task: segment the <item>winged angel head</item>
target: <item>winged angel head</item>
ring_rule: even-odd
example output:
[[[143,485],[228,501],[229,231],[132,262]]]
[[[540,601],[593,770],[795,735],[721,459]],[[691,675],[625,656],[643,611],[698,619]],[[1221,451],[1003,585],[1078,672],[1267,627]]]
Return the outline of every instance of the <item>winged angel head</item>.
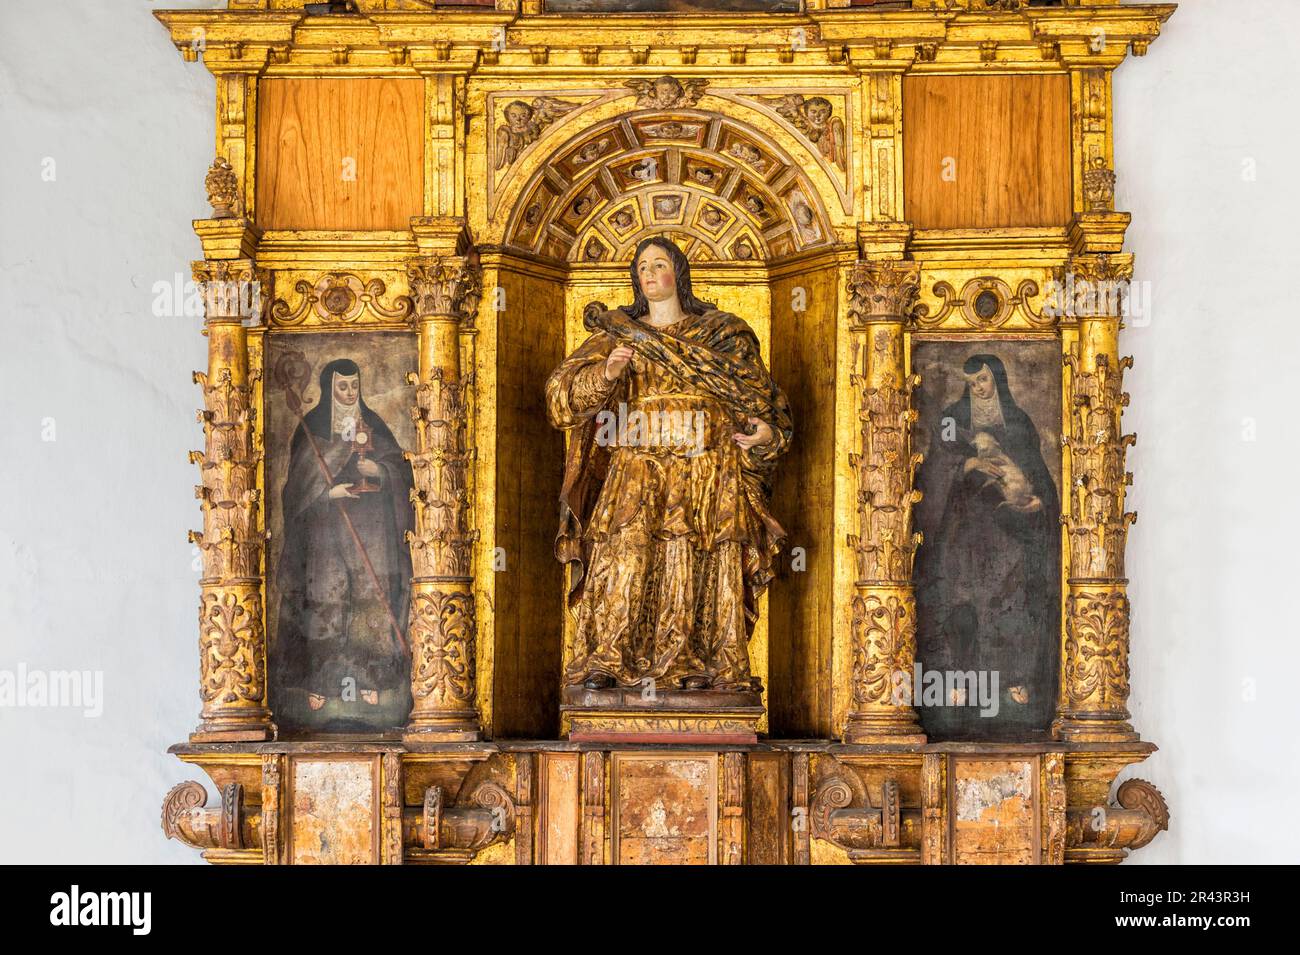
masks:
[[[689,79],[683,82],[672,76],[664,75],[652,80],[642,79],[626,80],[625,85],[636,93],[638,107],[665,109],[675,107],[693,107],[703,94],[708,84],[707,79]]]
[[[777,112],[813,143],[824,158],[844,169],[847,161],[845,129],[843,121],[834,115],[832,103],[823,96],[808,97],[798,94],[788,94],[779,97],[767,98],[774,105]]]
[[[513,164],[525,148],[537,140],[543,131],[559,117],[581,104],[566,102],[551,96],[537,96],[529,102],[515,100],[507,104],[503,112],[504,122],[498,126],[496,133],[496,157],[495,168],[499,170]]]

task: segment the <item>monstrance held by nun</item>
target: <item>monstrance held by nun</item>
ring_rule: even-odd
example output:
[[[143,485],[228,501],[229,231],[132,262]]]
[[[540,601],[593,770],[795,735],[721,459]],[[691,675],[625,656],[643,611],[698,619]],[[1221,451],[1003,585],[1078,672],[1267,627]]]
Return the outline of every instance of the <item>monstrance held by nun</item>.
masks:
[[[793,436],[788,400],[766,371],[754,332],[744,320],[693,296],[688,259],[671,240],[655,236],[640,243],[631,266],[633,303],[613,310],[598,302],[588,306],[583,319],[591,334],[545,383],[550,423],[570,432],[555,553],[569,568],[569,606],[575,621],[565,667],[566,700],[616,690],[625,701],[663,694],[739,694],[756,701],[762,688],[750,667],[748,642],[757,618],[756,601],[774,576],[774,562],[786,534],[770,511],[770,476]]]

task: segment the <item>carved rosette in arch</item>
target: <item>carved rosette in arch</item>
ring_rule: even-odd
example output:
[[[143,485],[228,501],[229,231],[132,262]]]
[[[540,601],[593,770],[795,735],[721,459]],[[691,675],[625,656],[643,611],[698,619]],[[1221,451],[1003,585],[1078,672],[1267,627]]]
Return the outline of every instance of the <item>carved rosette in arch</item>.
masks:
[[[411,686],[414,705],[405,735],[410,742],[478,739],[479,732],[475,690],[476,620],[471,560],[478,533],[471,525],[472,466],[475,456],[469,440],[471,411],[468,397],[473,377],[461,373],[460,332],[474,321],[482,282],[475,262],[466,256],[431,255],[412,260],[407,269],[411,296],[420,333],[420,371],[409,379],[416,387],[416,402],[411,412],[416,434],[415,449],[405,454],[413,469],[414,528],[408,535],[413,572],[409,625],[412,656]]]
[[[855,369],[850,381],[859,396],[860,450],[849,457],[857,483],[857,529],[847,540],[855,555],[857,578],[852,606],[851,647],[851,708],[844,734],[845,742],[924,742],[910,692],[916,650],[915,605],[912,577],[915,552],[922,536],[914,530],[913,508],[922,496],[915,488],[915,473],[923,458],[913,450],[912,429],[918,413],[912,408],[912,394],[920,378],[905,374],[904,333],[914,314],[919,286],[919,271],[910,263],[862,261],[854,265],[847,282]]]
[[[596,263],[628,260],[636,244],[649,234],[671,234],[693,261],[760,261],[833,244],[835,238],[822,196],[799,163],[770,136],[737,118],[697,107],[690,96],[656,98],[649,94],[637,97],[641,109],[596,122],[555,149],[524,186],[505,228],[505,245],[567,261]]]
[[[855,123],[852,95],[843,88],[804,88],[796,92],[778,91],[763,95],[744,95],[720,89],[718,95],[756,106],[792,130],[808,147],[829,177],[836,183],[840,199],[846,209],[851,207],[853,191],[849,171],[854,148]]]

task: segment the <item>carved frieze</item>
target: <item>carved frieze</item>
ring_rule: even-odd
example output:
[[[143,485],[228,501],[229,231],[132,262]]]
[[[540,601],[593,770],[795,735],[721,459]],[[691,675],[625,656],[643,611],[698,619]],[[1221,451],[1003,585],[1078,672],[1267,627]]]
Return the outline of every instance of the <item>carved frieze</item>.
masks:
[[[276,298],[272,303],[269,315],[271,324],[276,327],[299,327],[325,325],[377,325],[408,324],[413,314],[413,305],[409,296],[397,296],[389,305],[383,300],[388,290],[385,282],[377,276],[365,279],[351,272],[327,272],[314,281],[302,279],[295,282],[294,290],[299,297],[295,305],[283,298]]]

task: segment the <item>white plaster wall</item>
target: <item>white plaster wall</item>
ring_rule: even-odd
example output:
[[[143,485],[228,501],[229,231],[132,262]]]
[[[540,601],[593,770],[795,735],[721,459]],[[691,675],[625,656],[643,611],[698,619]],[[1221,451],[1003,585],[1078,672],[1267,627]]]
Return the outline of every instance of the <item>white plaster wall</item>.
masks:
[[[158,825],[161,796],[176,782],[199,775],[164,752],[197,721],[196,572],[185,531],[199,523],[187,450],[202,446],[189,371],[206,363],[197,317],[154,316],[154,283],[171,280],[201,253],[188,221],[206,211],[201,179],[211,159],[213,81],[201,64],[184,64],[150,14],[155,7],[212,7],[201,0],[5,0],[0,10],[0,358],[0,666],[103,671],[103,715],[91,718],[69,709],[0,708],[0,862],[198,862],[197,852],[162,838]],[[1282,820],[1298,783],[1293,681],[1300,664],[1296,625],[1284,601],[1296,590],[1293,542],[1300,535],[1294,498],[1297,343],[1291,286],[1297,274],[1296,84],[1300,7],[1290,0],[1187,0],[1145,59],[1127,62],[1117,81],[1118,206],[1135,214],[1129,242],[1153,296],[1150,323],[1126,331],[1125,346],[1138,362],[1126,381],[1134,400],[1126,423],[1141,436],[1129,459],[1137,479],[1130,499],[1142,515],[1128,547],[1133,601],[1133,708],[1136,726],[1162,750],[1135,772],[1157,783],[1173,806],[1173,829],[1133,858],[1138,862],[1300,862],[1300,835]],[[1242,179],[1247,159],[1255,161],[1255,180]]]

